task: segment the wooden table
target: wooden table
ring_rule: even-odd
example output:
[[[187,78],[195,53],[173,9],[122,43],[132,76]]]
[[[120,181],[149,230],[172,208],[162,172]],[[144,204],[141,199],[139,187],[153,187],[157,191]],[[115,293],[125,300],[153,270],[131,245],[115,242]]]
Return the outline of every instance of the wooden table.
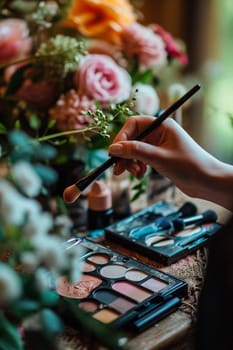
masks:
[[[197,303],[199,289],[197,288],[196,295],[192,295],[188,297],[177,311],[168,316],[144,332],[128,340],[127,344],[128,350],[192,350],[193,342],[193,332],[195,321],[195,311]],[[187,265],[191,271],[187,270],[183,276],[179,265],[185,264],[185,259],[168,267],[163,266],[151,261],[150,259],[146,258],[135,252],[130,251],[111,242],[104,242],[111,247],[116,249],[122,253],[130,256],[142,261],[147,264],[171,273],[171,271],[177,274],[181,278],[185,280],[190,284],[195,284],[195,280],[200,281],[204,276],[204,269],[206,261],[202,261],[202,256],[206,260],[207,254],[207,248],[202,248],[187,258]],[[215,210],[218,214],[218,221],[222,223],[226,222],[231,213],[223,208],[210,202],[197,199],[190,198],[176,189],[175,203],[178,207],[187,200],[194,202],[197,206],[200,212],[209,209]],[[61,341],[61,348],[65,350],[87,350],[87,348],[82,348],[74,332],[72,336],[69,330],[63,337]],[[157,200],[166,199],[170,199],[171,193],[168,198],[164,198],[158,197]],[[142,204],[145,208],[145,202],[142,201]],[[141,209],[140,206],[136,209]]]

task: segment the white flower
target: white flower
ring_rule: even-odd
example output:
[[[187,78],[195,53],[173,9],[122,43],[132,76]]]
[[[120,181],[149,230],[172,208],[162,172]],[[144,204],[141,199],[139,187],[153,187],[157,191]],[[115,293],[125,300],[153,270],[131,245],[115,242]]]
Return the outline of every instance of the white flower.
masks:
[[[6,302],[14,300],[20,297],[22,288],[20,279],[16,272],[10,268],[10,267],[3,263],[0,263],[0,303],[6,303]]]
[[[145,84],[140,83],[136,83],[133,88],[134,94],[137,89],[137,91],[135,97],[136,97],[136,101],[134,103],[134,108],[136,112],[142,114],[146,114],[154,116],[159,109],[159,98],[155,90],[152,86]]]
[[[27,273],[31,273],[32,272],[37,268],[39,261],[38,256],[33,252],[23,252],[21,255],[20,259],[22,264],[23,271]]]
[[[36,211],[29,213],[28,219],[23,228],[22,231],[28,238],[33,238],[34,236],[41,235],[46,235],[52,227],[53,225],[53,221],[52,217],[49,213],[45,212],[44,212],[40,211]]]
[[[24,220],[25,220],[24,211],[22,204],[24,202],[25,198],[19,194],[19,192],[6,180],[1,178],[0,183],[0,213],[2,221],[6,223],[6,224],[15,225],[17,226],[23,224]]]
[[[77,245],[65,250],[65,255],[67,260],[69,264],[70,275],[70,279],[71,283],[76,283],[80,279],[82,268],[82,262],[80,258],[80,257],[84,255],[84,250],[82,246],[81,245]]]
[[[46,266],[48,268],[53,270],[57,270],[57,271],[64,267],[66,262],[64,248],[62,242],[58,237],[52,236],[36,236],[32,241],[32,243],[40,260],[40,262]]]
[[[73,226],[73,223],[71,219],[67,216],[63,215],[60,215],[56,217],[54,221],[54,224],[56,228],[56,232],[57,230],[61,236],[68,237],[66,236],[70,235],[70,232]]]
[[[12,166],[11,171],[13,179],[22,191],[25,194],[30,197],[33,197],[39,194],[42,184],[40,177],[37,174],[29,163],[25,161],[19,161]]]
[[[170,85],[168,89],[168,94],[170,102],[172,103],[176,101],[178,99],[183,95],[184,95],[186,91],[186,87],[183,85],[179,83],[174,83]]]
[[[80,279],[82,273],[81,272],[82,262],[79,257],[76,257],[72,259],[70,269],[70,281],[72,284],[77,283]]]
[[[42,267],[41,267],[37,269],[35,273],[35,277],[36,287],[41,291],[47,290],[53,288],[54,288],[54,279],[51,272],[48,270]]]

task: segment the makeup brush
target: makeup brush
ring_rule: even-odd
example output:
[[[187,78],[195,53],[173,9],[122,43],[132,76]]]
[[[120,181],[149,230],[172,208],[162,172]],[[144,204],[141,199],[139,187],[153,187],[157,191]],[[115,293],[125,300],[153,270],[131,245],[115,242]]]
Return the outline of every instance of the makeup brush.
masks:
[[[176,230],[182,230],[186,227],[190,225],[214,222],[218,221],[217,220],[217,215],[215,211],[213,210],[207,210],[202,213],[194,216],[189,216],[191,217],[177,219],[173,221],[173,225]]]
[[[82,178],[74,184],[66,188],[63,193],[63,197],[64,201],[68,203],[72,203],[77,200],[83,190],[85,189],[96,179],[106,170],[116,162],[120,158],[116,157],[111,157],[98,167]],[[160,114],[151,124],[151,125],[136,137],[136,140],[141,140],[150,133],[156,128],[168,117],[176,111],[182,105],[193,95],[200,89],[200,85],[196,84],[187,92],[179,99],[175,102],[167,109]]]

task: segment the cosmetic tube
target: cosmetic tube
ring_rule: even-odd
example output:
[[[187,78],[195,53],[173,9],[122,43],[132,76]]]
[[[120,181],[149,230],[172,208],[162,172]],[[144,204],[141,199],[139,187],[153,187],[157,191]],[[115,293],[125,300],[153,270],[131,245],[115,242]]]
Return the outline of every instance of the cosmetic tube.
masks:
[[[111,192],[107,185],[106,185],[104,181],[100,180],[96,180],[93,184],[88,194],[88,209],[87,222],[87,226],[89,230],[93,230],[105,228],[113,222],[112,196]]]

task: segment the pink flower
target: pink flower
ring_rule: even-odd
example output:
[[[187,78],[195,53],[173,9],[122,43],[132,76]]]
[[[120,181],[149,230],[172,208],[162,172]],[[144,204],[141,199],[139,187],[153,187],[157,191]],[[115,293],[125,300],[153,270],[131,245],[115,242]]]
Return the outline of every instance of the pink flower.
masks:
[[[97,39],[91,39],[86,41],[86,46],[89,54],[100,54],[109,56],[118,64],[123,67],[127,67],[127,63],[125,58],[122,53],[121,48],[120,46],[112,44],[103,40]]]
[[[151,26],[151,27],[155,33],[156,33],[161,36],[161,37],[164,41],[166,45],[166,49],[170,57],[173,57],[179,60],[181,64],[186,65],[188,62],[188,58],[185,52],[182,51],[182,49],[179,44],[175,40],[170,33],[166,31],[160,26],[156,24],[152,25]]]
[[[0,21],[0,64],[7,63],[17,59],[25,57],[31,49],[31,39],[28,37],[29,33],[26,22],[20,19],[7,19]]]
[[[127,71],[118,65],[116,63],[111,57],[104,55],[92,54],[94,55],[88,55],[84,57],[79,66],[77,72],[76,70],[74,81],[79,93],[80,94],[84,94],[97,101],[103,106],[106,106],[111,103],[120,103],[126,100],[130,97],[131,91],[131,79]]]
[[[65,94],[61,95],[56,104],[54,108],[50,109],[49,113],[51,118],[57,121],[55,126],[61,131],[80,130],[87,128],[93,120],[89,116],[84,114],[85,111],[90,110],[94,112],[96,109],[94,101],[89,99],[87,96],[80,96],[76,91],[72,89]],[[81,133],[74,136],[80,141],[83,140]],[[89,132],[87,135],[92,136]]]
[[[136,101],[134,103],[134,108],[135,112],[142,114],[155,115],[159,108],[159,98],[155,90],[151,85],[139,83],[136,83],[133,88],[134,91],[138,90],[137,91],[135,97],[136,97]]]
[[[56,83],[54,82],[49,82],[43,81],[33,82],[29,79],[26,79],[23,83],[22,87],[20,88],[16,94],[16,97],[23,100],[29,104],[30,104],[37,108],[41,109],[50,107],[56,100],[58,96],[59,92],[59,90]]]
[[[122,43],[123,49],[127,57],[130,58],[137,57],[141,69],[145,70],[146,69],[152,68],[156,70],[166,65],[167,61],[167,54],[164,42],[159,35],[155,34],[151,28],[142,25],[135,22],[134,24],[124,27],[122,33]]]

